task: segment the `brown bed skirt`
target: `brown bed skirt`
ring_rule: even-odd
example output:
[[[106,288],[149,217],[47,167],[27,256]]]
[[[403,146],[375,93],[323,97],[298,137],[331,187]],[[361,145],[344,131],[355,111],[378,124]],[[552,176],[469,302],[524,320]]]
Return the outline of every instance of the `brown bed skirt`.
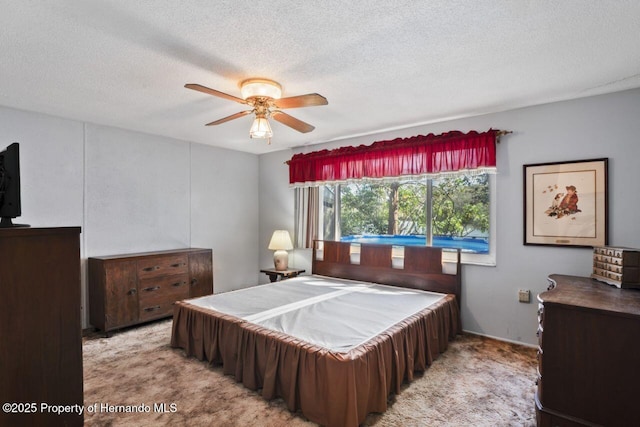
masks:
[[[448,346],[448,342],[461,332],[459,308],[454,295],[448,295],[435,304],[407,318],[374,338],[346,353],[338,353],[259,326],[235,317],[180,302],[175,304],[171,345],[185,350],[186,354],[216,365],[221,364],[224,374],[233,375],[237,381],[252,390],[260,390],[263,397],[268,400],[281,397],[292,412],[300,410],[309,420],[327,426],[358,426],[370,412],[383,413],[387,408],[387,398],[392,393],[399,393],[402,382],[413,380],[414,372],[423,372]]]

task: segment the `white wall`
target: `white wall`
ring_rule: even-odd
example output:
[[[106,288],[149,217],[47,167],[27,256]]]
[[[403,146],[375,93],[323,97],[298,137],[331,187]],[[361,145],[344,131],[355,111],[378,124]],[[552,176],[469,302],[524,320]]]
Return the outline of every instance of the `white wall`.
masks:
[[[261,268],[274,268],[273,251],[267,249],[274,230],[288,230],[293,240],[294,212],[293,190],[289,190],[287,186],[289,181],[288,166],[284,163],[291,158],[291,152],[287,150],[282,150],[269,155],[261,155],[259,163],[259,190],[260,222],[259,233],[260,262]],[[295,251],[289,251],[289,267],[294,268],[307,268],[300,264]],[[267,275],[262,275],[259,283],[269,283]],[[308,267],[307,272],[312,271]]]
[[[198,144],[191,144],[191,245],[197,247],[214,247],[215,293],[224,292],[256,284],[259,272],[258,255],[258,227],[259,223],[258,188],[258,156],[241,152],[214,148]]]
[[[488,267],[467,265],[463,266],[462,321],[465,330],[513,341],[535,344],[537,327],[535,295],[547,289],[546,277],[553,273],[589,276],[592,262],[590,249],[562,247],[523,245],[523,164],[609,157],[609,244],[640,248],[639,196],[640,170],[638,164],[640,157],[640,89],[629,91],[538,106],[435,124],[304,148],[304,152],[349,145],[370,144],[376,141],[432,133],[437,134],[452,130],[467,131],[471,130],[484,131],[490,128],[512,130],[513,134],[503,138],[498,147],[497,204],[497,267]],[[273,229],[285,228],[293,232],[293,191],[288,186],[288,169],[284,163],[295,151],[284,151],[260,156],[260,209],[271,213],[260,217],[260,261],[265,264],[271,255],[265,244]],[[310,250],[294,251],[292,257],[295,267],[310,268]],[[518,289],[531,289],[533,298],[532,304],[517,303]]]
[[[189,247],[212,248],[214,253],[214,284],[216,293],[256,284],[258,275],[258,156],[172,139],[0,107],[0,149],[14,141],[20,142],[21,155],[22,216],[15,221],[37,227],[82,226],[81,238],[83,327],[88,327],[88,311],[86,259],[92,256]]]
[[[190,246],[190,161],[189,144],[179,141],[102,126],[86,125],[85,164],[85,224],[84,235],[88,257],[184,247]]]
[[[23,216],[16,221],[40,227],[82,226],[81,255],[83,262],[83,326],[87,326],[86,291],[86,257],[97,255],[190,246],[214,248],[214,279],[217,293],[268,281],[258,270],[272,264],[272,251],[266,249],[273,229],[293,229],[293,192],[288,186],[288,167],[284,163],[295,152],[286,150],[260,156],[0,107],[0,148],[15,141],[20,142]],[[530,289],[534,295],[546,289],[546,276],[551,273],[589,275],[592,252],[588,249],[524,246],[522,242],[522,164],[609,157],[609,244],[640,247],[640,223],[637,219],[640,147],[640,89],[618,93],[509,111],[304,148],[308,151],[345,145],[369,144],[375,141],[452,130],[486,130],[490,127],[515,131],[498,146],[497,207],[497,267],[464,266],[463,271],[462,323],[466,330],[519,342],[535,344],[536,304],[517,303],[517,289]],[[290,266],[311,270],[310,250],[290,253]]]
[[[49,116],[36,114],[0,107],[0,150],[14,141],[20,143],[22,216],[14,221],[40,227],[71,226],[79,226],[83,224],[83,183],[84,132],[82,123]]]

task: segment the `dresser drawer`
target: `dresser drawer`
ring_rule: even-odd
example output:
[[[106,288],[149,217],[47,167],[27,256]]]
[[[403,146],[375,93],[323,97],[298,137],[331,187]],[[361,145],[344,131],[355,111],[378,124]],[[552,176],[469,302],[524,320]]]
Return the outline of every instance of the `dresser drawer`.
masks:
[[[543,398],[543,373],[542,369],[543,363],[543,350],[539,347],[536,355],[538,363],[536,370],[536,378],[535,383],[537,386],[538,399],[539,398],[541,402]]]
[[[543,378],[539,371],[537,371],[536,374],[536,379],[535,383],[537,386],[537,395],[540,402],[544,402],[543,391]]]
[[[170,316],[173,312],[173,307],[176,301],[167,301],[161,303],[149,305],[141,309],[139,315],[139,321],[146,321]]]
[[[538,306],[537,316],[539,325],[544,325],[544,305],[541,303],[539,303]]]
[[[537,370],[539,375],[542,376],[543,371],[542,368],[543,352],[542,348],[538,347],[537,354],[536,352],[536,357],[538,364]]]
[[[177,255],[157,256],[146,259],[137,260],[137,269],[138,279],[141,280],[158,277],[163,275],[186,274],[188,273],[188,256],[185,254],[175,254]]]
[[[537,335],[538,341],[538,346],[541,348],[543,348],[542,344],[543,340],[543,329],[542,325],[539,325],[538,328],[536,335]]]
[[[175,275],[158,278],[151,280],[140,280],[138,287],[138,293],[140,308],[142,309],[150,305],[156,305],[164,302],[185,299],[189,297],[188,275],[182,274],[180,275]]]
[[[143,280],[139,282],[139,317],[140,321],[145,321],[172,315],[175,301],[185,299],[189,297],[188,275],[182,274],[153,279]]]

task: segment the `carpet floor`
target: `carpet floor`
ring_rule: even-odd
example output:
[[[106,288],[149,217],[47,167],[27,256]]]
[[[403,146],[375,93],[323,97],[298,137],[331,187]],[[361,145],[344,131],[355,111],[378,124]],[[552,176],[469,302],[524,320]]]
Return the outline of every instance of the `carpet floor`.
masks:
[[[111,339],[90,332],[83,339],[85,426],[229,426],[292,427],[316,425],[299,414],[290,413],[281,399],[266,401],[257,393],[235,382],[234,377],[222,375],[221,368],[184,356],[183,350],[170,348],[171,319],[113,333]],[[534,398],[537,361],[534,349],[465,333],[450,343],[449,348],[421,375],[412,382],[404,385],[400,394],[390,397],[388,410],[382,414],[370,413],[363,425],[384,427],[409,426],[535,426]]]

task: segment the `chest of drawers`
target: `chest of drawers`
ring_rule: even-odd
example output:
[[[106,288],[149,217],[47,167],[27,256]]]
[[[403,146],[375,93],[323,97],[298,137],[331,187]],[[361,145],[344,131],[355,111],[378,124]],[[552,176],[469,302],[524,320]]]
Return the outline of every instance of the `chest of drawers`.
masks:
[[[640,288],[640,250],[630,248],[608,247],[595,247],[593,255],[593,272],[591,277],[595,279],[615,286],[619,288]]]
[[[20,228],[0,228],[0,402],[5,405],[0,413],[0,426],[83,426],[84,416],[76,411],[63,412],[41,411],[40,403],[47,403],[53,407],[80,407],[84,404],[83,391],[83,361],[82,354],[80,262],[80,227],[43,228]]]
[[[173,304],[178,300],[213,294],[212,250],[208,249],[188,248],[184,249],[89,258],[89,304],[91,324],[109,335],[110,331],[132,325],[173,315]]]
[[[638,363],[640,352],[640,290],[621,289],[584,277],[557,275],[551,275],[549,290],[538,295],[539,304],[538,319],[538,387],[535,398],[536,414],[539,426],[623,426],[640,425],[640,414],[637,409],[638,394],[637,385],[640,381],[640,368]]]

